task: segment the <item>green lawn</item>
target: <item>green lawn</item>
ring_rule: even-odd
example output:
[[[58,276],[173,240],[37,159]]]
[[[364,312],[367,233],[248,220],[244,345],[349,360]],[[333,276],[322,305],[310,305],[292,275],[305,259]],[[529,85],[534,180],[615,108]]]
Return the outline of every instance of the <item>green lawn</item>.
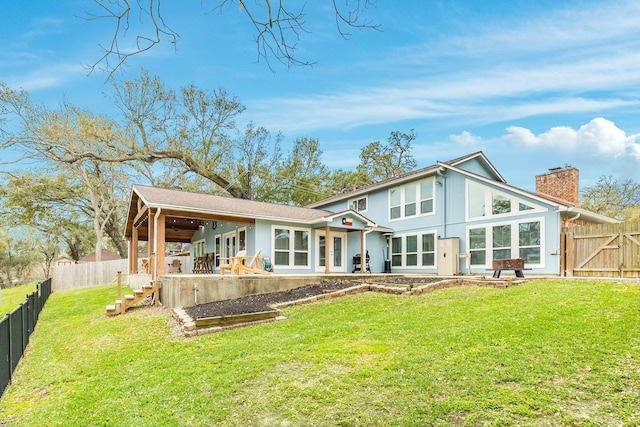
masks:
[[[620,284],[554,280],[534,282],[506,289],[461,287],[419,296],[402,296],[368,293],[286,309],[287,320],[187,340],[174,335],[164,309],[138,309],[112,319],[105,316],[104,307],[115,299],[115,286],[51,294],[13,383],[0,403],[0,423],[12,426],[371,426],[467,425],[472,426],[588,426],[639,425],[640,286],[636,283]]]
[[[21,304],[25,302],[27,295],[32,293],[36,290],[37,282],[33,282],[27,284],[6,288],[1,289],[0,314],[11,312]]]

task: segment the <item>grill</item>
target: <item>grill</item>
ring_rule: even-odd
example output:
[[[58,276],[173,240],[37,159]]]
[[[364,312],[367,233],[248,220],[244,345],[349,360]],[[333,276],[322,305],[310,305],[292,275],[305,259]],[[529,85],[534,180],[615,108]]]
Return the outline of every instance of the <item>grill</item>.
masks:
[[[360,253],[359,253],[355,255],[354,255],[352,260],[353,264],[353,268],[352,273],[361,270],[362,258]],[[365,270],[366,272],[371,273],[371,271],[369,263],[370,259],[368,251],[367,250],[365,257]]]

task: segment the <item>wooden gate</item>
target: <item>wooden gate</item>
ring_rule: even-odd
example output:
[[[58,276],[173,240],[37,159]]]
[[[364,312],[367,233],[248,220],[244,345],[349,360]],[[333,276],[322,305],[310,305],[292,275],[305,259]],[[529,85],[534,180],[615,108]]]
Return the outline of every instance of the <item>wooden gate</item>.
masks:
[[[563,229],[561,240],[561,272],[562,276],[592,277],[640,278],[640,222],[627,222],[627,223],[578,226]]]

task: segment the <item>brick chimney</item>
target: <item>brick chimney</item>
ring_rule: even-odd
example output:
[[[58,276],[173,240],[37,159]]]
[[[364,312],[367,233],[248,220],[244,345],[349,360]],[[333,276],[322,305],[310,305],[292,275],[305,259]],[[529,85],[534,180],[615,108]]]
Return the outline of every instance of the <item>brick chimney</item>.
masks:
[[[536,192],[562,199],[576,205],[579,205],[579,173],[578,169],[572,167],[568,167],[564,169],[558,167],[550,169],[548,173],[536,176]]]

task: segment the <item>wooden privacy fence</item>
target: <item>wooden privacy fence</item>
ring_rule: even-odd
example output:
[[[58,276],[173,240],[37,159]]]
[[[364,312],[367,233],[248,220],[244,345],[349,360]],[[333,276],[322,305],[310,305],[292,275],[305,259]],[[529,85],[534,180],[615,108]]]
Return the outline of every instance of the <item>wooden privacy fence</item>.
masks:
[[[561,268],[563,276],[589,277],[636,278],[640,277],[640,222],[628,222],[616,224],[602,224],[564,228],[561,237],[561,245],[562,251]]]
[[[127,273],[129,268],[127,259],[97,262],[90,262],[74,264],[69,264],[54,266],[52,271],[53,287],[53,291],[63,291],[98,286],[116,282],[119,270],[124,274],[123,281],[127,283],[133,288],[140,289],[143,284],[148,284],[150,280],[150,275],[128,275]],[[164,258],[168,264],[175,259],[180,260],[182,265],[181,269],[183,273],[191,273],[189,256],[172,256]]]

